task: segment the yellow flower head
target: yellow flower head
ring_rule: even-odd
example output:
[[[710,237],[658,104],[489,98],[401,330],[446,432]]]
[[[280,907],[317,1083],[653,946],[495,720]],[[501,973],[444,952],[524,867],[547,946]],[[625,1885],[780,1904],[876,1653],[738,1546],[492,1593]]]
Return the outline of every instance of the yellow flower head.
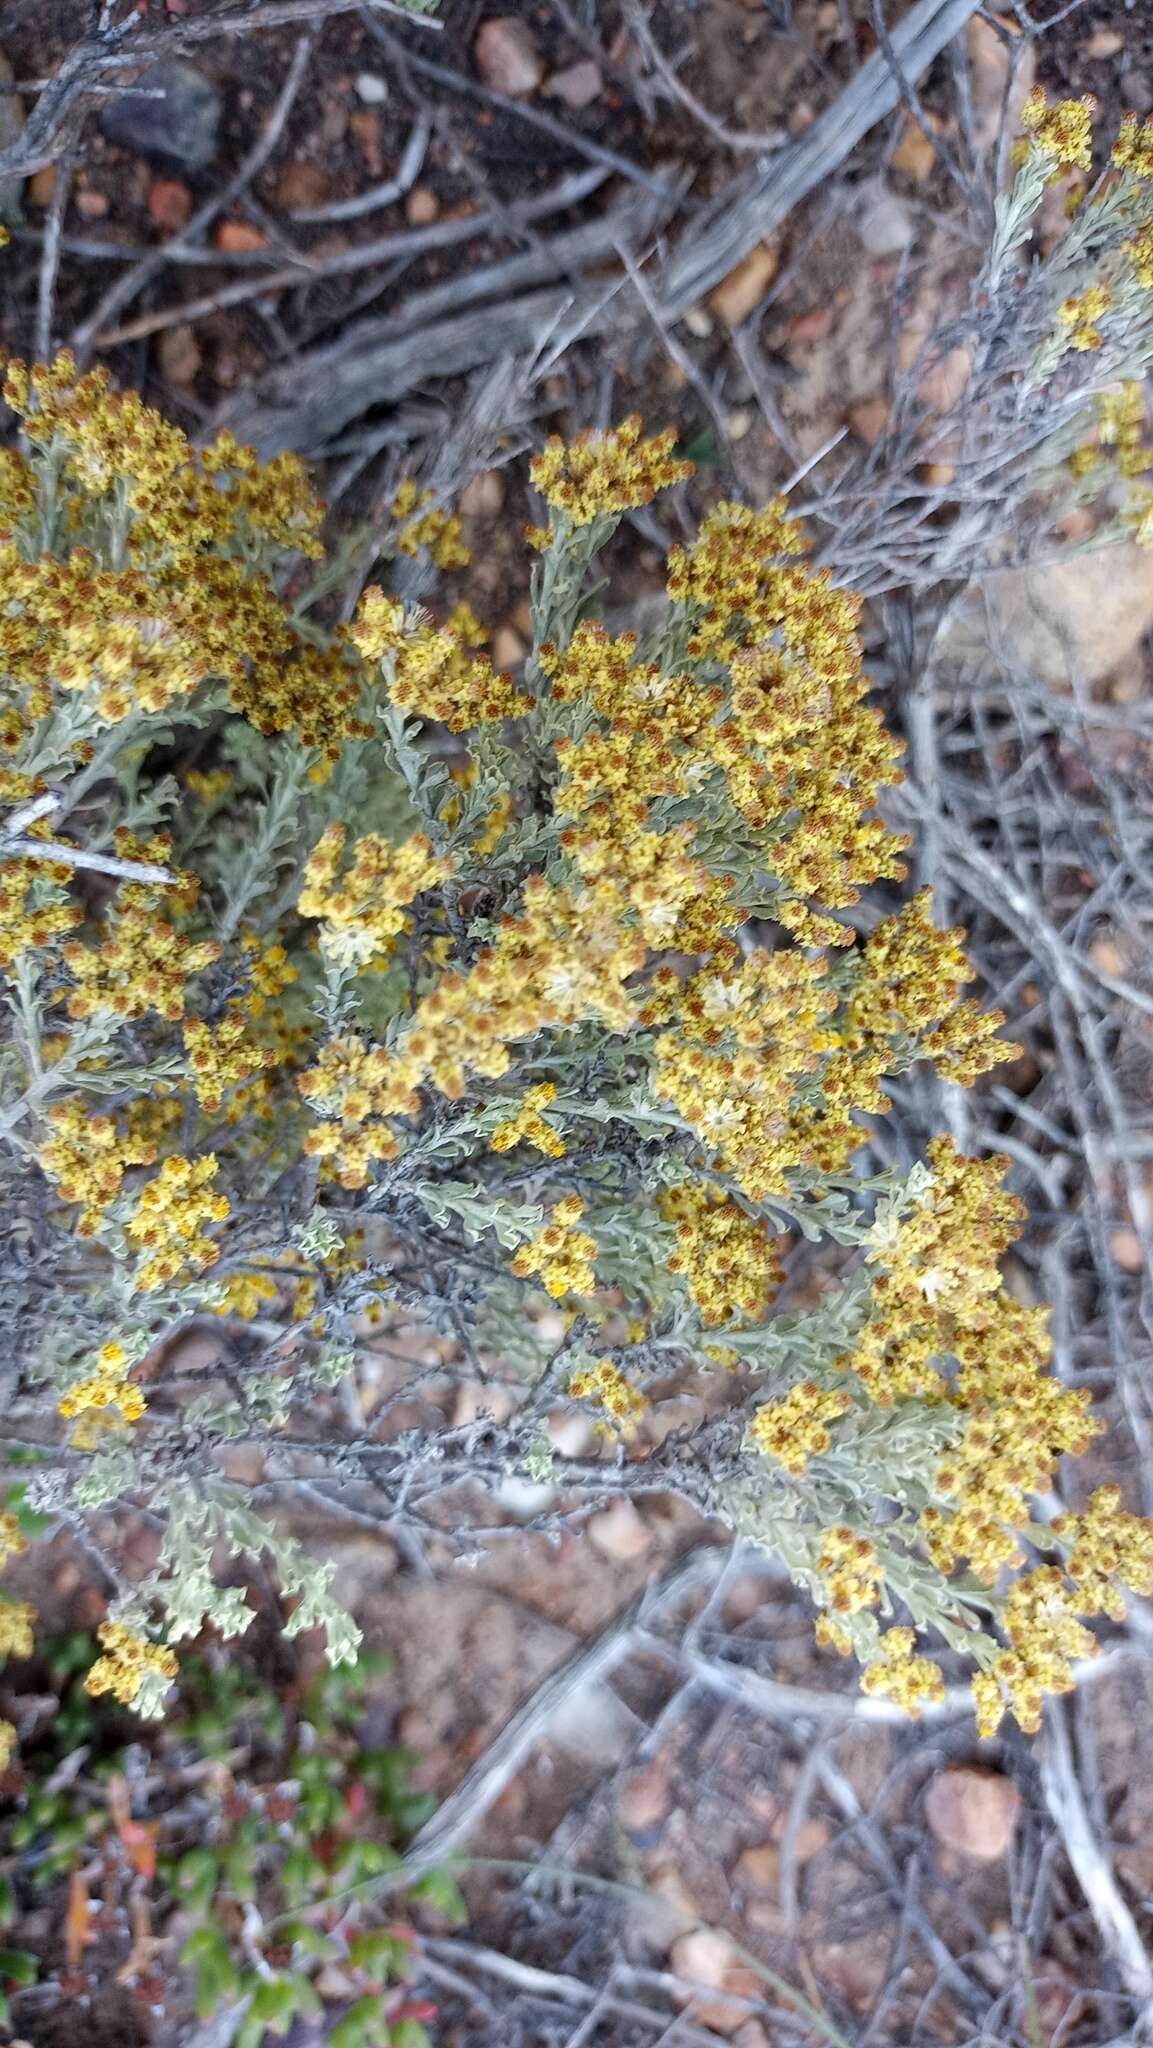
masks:
[[[940,1701],[944,1696],[944,1680],[940,1668],[927,1657],[914,1654],[916,1637],[912,1628],[895,1626],[883,1634],[877,1654],[865,1666],[861,1679],[861,1691],[870,1696],[890,1698],[914,1719],[918,1717],[923,1703]]]
[[[539,1276],[542,1285],[553,1298],[559,1299],[568,1294],[588,1295],[596,1287],[595,1262],[598,1247],[594,1236],[576,1228],[584,1209],[578,1197],[566,1196],[554,1205],[549,1220],[535,1236],[517,1250],[512,1261],[512,1271],[519,1277]]]
[[[1092,144],[1092,123],[1097,103],[1089,94],[1078,100],[1067,99],[1049,106],[1042,88],[1036,87],[1028,95],[1021,110],[1021,124],[1034,149],[1053,163],[1048,182],[1054,181],[1066,170],[1074,168],[1088,170],[1091,164]]]
[[[807,1380],[798,1383],[784,1396],[765,1403],[758,1407],[749,1426],[749,1441],[758,1450],[776,1460],[786,1471],[796,1474],[803,1472],[809,1459],[827,1450],[832,1442],[827,1424],[844,1415],[852,1405],[848,1393],[822,1389],[815,1381]]]
[[[650,502],[659,491],[693,474],[693,464],[673,457],[677,430],[670,428],[647,440],[641,439],[642,421],[633,415],[611,431],[586,433],[567,444],[558,438],[551,439],[532,463],[530,472],[533,484],[555,510],[565,515],[574,527],[584,527],[601,517],[615,515]]]
[[[1129,113],[1124,116],[1112,151],[1111,160],[1114,165],[1145,181],[1153,181],[1153,118],[1146,118],[1142,123],[1136,114]]]
[[[610,1359],[601,1359],[593,1365],[574,1374],[569,1380],[568,1391],[574,1398],[591,1400],[597,1403],[614,1429],[625,1437],[634,1433],[649,1404],[644,1394],[634,1386]]]
[[[451,862],[433,855],[429,840],[419,833],[394,846],[373,833],[355,841],[350,865],[340,874],[347,833],[341,823],[328,826],[306,863],[303,889],[296,904],[300,914],[322,920],[320,942],[323,953],[339,966],[378,967],[386,963],[397,937],[408,925],[405,911],[418,895],[441,884],[451,872]]]
[[[26,1658],[32,1655],[34,1644],[33,1624],[37,1613],[36,1608],[27,1602],[0,1601],[0,1656],[12,1656]]]
[[[92,1696],[110,1694],[123,1705],[132,1706],[140,1692],[143,1681],[150,1676],[170,1680],[176,1677],[179,1668],[177,1659],[172,1649],[148,1642],[120,1623],[106,1620],[97,1630],[97,1639],[104,1653],[92,1666],[85,1679],[85,1691]]]

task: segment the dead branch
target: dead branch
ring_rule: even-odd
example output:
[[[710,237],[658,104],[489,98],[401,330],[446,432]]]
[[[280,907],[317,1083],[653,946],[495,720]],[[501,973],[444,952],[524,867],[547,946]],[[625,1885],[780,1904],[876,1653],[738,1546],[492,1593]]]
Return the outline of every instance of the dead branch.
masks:
[[[404,343],[392,323],[375,344],[355,328],[334,348],[299,356],[290,371],[274,369],[248,394],[223,408],[218,418],[268,454],[290,446],[318,451],[370,406],[396,402],[432,375],[457,375],[515,351],[527,356],[538,350],[541,332],[570,317],[574,332],[628,336],[639,317],[633,293],[605,292],[602,282],[587,280],[587,270],[611,251],[585,256],[583,274],[569,241],[565,269],[550,272],[577,279],[565,291],[509,299],[509,292],[541,280],[539,261],[502,277],[500,308],[478,320],[455,316],[414,333],[418,304],[400,309],[396,320],[411,330]],[[899,104],[899,84],[882,56],[874,54],[832,106],[797,143],[778,153],[764,170],[731,183],[685,235],[678,250],[646,279],[650,311],[665,332],[757,242],[776,228],[808,194],[830,177],[872,125]],[[890,39],[905,76],[917,76],[965,22],[976,0],[920,0]],[[396,59],[432,81],[472,92],[481,90],[442,67],[406,51],[378,23],[377,34]],[[624,237],[632,248],[670,209],[680,195],[660,182],[661,208],[653,208],[644,227],[635,223]],[[389,238],[371,254],[351,250],[332,267],[356,268],[399,251],[397,238]],[[164,326],[235,299],[224,295],[152,317]],[[299,274],[274,273],[238,296],[300,282]],[[590,148],[595,159],[635,178],[636,167]],[[102,346],[154,328],[136,324],[99,338]],[[574,149],[584,140],[560,130]],[[460,308],[455,284],[446,302]],[[438,320],[426,305],[424,318]]]
[[[1047,1803],[1105,1947],[1130,1995],[1144,2008],[1133,2033],[1142,2041],[1153,2036],[1153,1968],[1130,1910],[1122,1897],[1113,1872],[1093,1829],[1077,1775],[1062,1704],[1049,1701],[1040,1746],[1041,1781]]]

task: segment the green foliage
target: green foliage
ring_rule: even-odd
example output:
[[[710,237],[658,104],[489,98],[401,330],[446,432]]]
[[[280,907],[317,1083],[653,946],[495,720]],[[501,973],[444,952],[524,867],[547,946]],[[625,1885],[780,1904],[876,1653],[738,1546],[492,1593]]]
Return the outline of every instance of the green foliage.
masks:
[[[411,1787],[412,1751],[364,1743],[361,1725],[384,1660],[366,1656],[354,1672],[323,1670],[306,1685],[277,1693],[234,1661],[186,1664],[181,1711],[155,1730],[144,1768],[138,1739],[124,1745],[128,1717],[93,1701],[82,1686],[89,1645],[84,1636],[49,1637],[36,1659],[60,1694],[59,1710],[41,1738],[27,1747],[11,1805],[0,1809],[0,1858],[9,1859],[11,1874],[0,1880],[0,1932],[18,1941],[21,1916],[32,1905],[65,1914],[75,1878],[110,1897],[130,1885],[137,1928],[142,1905],[153,1933],[164,1937],[162,1974],[129,1970],[148,2000],[178,2008],[186,1987],[203,2021],[232,2006],[241,2012],[237,2040],[257,2048],[283,2037],[294,2019],[326,2016],[348,2048],[400,2048],[427,2039],[413,2011],[414,1932],[398,1914],[422,1908],[454,1923],[464,1918],[464,1903],[449,1873],[434,1868],[405,1890],[396,1884],[403,1844],[431,1811],[431,1801]],[[38,1959],[15,1945],[0,1949],[0,2019],[39,1974]],[[82,1953],[78,1965],[85,1988],[120,1969],[124,1958],[106,1945]],[[373,1880],[388,1880],[379,1908],[372,1902]],[[321,1998],[316,1979],[344,1987]],[[59,1767],[79,1755],[83,1773]],[[74,1970],[67,1994],[78,1995]]]

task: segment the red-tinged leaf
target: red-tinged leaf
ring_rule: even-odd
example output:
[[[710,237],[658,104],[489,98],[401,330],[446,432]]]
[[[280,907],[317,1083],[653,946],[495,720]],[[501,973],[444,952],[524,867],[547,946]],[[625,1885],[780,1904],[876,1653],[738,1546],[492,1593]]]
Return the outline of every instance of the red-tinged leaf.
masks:
[[[157,1862],[156,1851],[157,1824],[140,1822],[130,1818],[119,1830],[119,1837],[127,1853],[133,1869],[141,1876],[149,1878],[155,1876]]]
[[[346,1795],[346,1808],[350,1818],[358,1822],[364,1815],[368,1804],[368,1794],[365,1785],[358,1781],[349,1786]]]
[[[89,1893],[85,1875],[75,1867],[69,1877],[68,1902],[65,1918],[65,1944],[67,1968],[78,1974],[84,1948],[94,1940],[91,1922]]]

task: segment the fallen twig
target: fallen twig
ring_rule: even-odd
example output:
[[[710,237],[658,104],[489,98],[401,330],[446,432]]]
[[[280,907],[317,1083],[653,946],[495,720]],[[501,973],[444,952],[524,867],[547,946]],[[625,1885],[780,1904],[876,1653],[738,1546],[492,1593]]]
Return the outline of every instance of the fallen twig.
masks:
[[[1047,1807],[1057,1827],[1103,1943],[1129,1994],[1144,2007],[1135,2035],[1145,2040],[1153,2029],[1153,1967],[1132,1914],[1122,1896],[1110,1864],[1092,1828],[1075,1767],[1062,1703],[1052,1700],[1047,1705],[1044,1729],[1039,1745],[1041,1780]]]

